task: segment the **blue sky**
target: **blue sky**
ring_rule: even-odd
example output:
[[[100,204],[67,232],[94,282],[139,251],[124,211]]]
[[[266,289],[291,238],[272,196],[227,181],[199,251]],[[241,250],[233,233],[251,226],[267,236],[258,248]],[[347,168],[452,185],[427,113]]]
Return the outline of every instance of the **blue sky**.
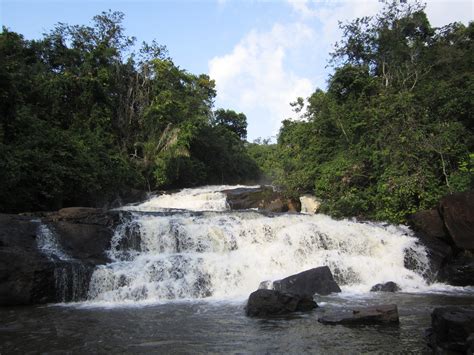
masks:
[[[124,25],[128,35],[137,37],[138,42],[156,39],[158,43],[166,45],[174,62],[182,68],[196,74],[206,73],[216,80],[217,92],[216,107],[230,108],[246,114],[248,119],[248,138],[267,137],[276,135],[282,119],[293,116],[289,103],[299,96],[306,97],[318,87],[324,88],[331,68],[326,68],[328,56],[334,42],[340,38],[337,22],[348,20],[361,16],[375,14],[381,5],[377,0],[278,0],[247,0],[243,1],[229,0],[143,0],[139,1],[123,0],[116,1],[98,0],[66,1],[0,0],[0,23],[12,30],[22,33],[28,39],[38,38],[60,21],[70,24],[88,24],[94,15],[109,9],[121,11],[126,15]],[[426,11],[433,26],[440,26],[455,21],[467,22],[474,19],[472,2],[468,0],[428,0]]]

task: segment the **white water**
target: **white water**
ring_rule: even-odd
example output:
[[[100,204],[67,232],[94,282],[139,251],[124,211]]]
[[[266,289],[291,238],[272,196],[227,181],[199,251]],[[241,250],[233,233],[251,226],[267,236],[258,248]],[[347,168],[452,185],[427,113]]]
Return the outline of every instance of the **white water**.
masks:
[[[38,249],[44,254],[51,260],[58,260],[68,261],[72,259],[62,248],[56,237],[49,227],[38,220],[34,221],[39,223],[37,231],[36,241]]]
[[[155,196],[141,204],[134,206],[125,206],[121,208],[122,210],[139,211],[160,211],[174,209],[181,209],[193,211],[225,211],[229,209],[225,196],[221,191],[243,187],[259,187],[257,186],[248,186],[238,185],[234,186],[226,185],[221,185],[217,186],[208,186],[191,189],[185,189],[173,194],[166,194]]]
[[[394,281],[406,292],[427,291],[428,285],[421,275],[428,270],[428,261],[424,247],[417,245],[408,228],[387,225],[349,221],[336,221],[325,215],[286,214],[266,216],[253,211],[243,212],[183,212],[168,214],[149,214],[142,211],[176,208],[192,210],[221,211],[227,209],[224,194],[219,192],[230,186],[215,188],[187,189],[175,194],[157,197],[133,208],[137,211],[132,220],[117,228],[109,254],[115,262],[97,268],[92,277],[89,292],[89,300],[110,302],[161,301],[172,299],[189,299],[204,298],[216,300],[244,299],[257,288],[261,281],[279,279],[314,267],[328,265],[345,294],[368,292],[375,283]],[[404,267],[404,259],[407,252],[418,267],[415,272]]]

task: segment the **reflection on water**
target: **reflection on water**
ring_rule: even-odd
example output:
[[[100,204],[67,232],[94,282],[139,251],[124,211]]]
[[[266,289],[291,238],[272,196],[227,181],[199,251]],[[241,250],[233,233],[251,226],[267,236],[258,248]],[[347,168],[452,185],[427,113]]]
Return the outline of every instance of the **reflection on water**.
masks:
[[[430,314],[433,308],[446,305],[462,305],[474,308],[474,296],[406,294],[367,294],[357,298],[336,296],[320,297],[316,300],[323,306],[310,313],[270,319],[257,319],[244,317],[243,303],[203,302],[177,302],[137,307],[95,308],[80,306],[61,306],[57,305],[40,307],[6,308],[0,309],[0,354],[33,352],[114,353],[266,353],[301,353],[428,352],[423,332],[430,326]],[[400,326],[329,326],[318,323],[317,318],[326,312],[338,307],[396,302],[400,313]]]

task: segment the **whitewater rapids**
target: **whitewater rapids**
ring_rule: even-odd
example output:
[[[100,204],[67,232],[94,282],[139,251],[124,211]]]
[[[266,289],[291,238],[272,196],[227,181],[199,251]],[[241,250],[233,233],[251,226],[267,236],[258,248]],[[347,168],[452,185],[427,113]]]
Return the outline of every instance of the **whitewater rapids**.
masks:
[[[223,300],[242,299],[257,288],[262,281],[279,279],[310,268],[328,265],[344,293],[365,293],[376,283],[394,281],[406,292],[415,292],[427,289],[427,283],[423,277],[430,265],[424,247],[418,244],[407,227],[345,220],[336,220],[324,215],[284,214],[262,214],[255,211],[229,211],[223,190],[237,187],[219,186],[183,190],[177,193],[155,197],[139,205],[124,207],[131,212],[131,217],[118,227],[113,238],[109,255],[114,262],[98,267],[93,273],[87,299],[96,302],[126,302],[147,301],[151,302],[181,299],[202,299]],[[416,266],[413,270],[405,268],[407,258]]]

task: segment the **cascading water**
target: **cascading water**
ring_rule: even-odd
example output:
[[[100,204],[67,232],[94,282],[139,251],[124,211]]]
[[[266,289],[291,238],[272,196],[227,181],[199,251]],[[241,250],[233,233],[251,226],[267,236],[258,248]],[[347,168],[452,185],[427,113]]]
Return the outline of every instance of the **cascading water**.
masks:
[[[266,215],[252,211],[229,211],[222,190],[230,187],[226,186],[184,190],[176,194],[160,196],[140,205],[126,208],[133,211],[129,220],[117,228],[109,254],[113,262],[99,267],[93,273],[89,289],[89,299],[93,301],[117,302],[207,298],[220,300],[244,298],[258,287],[261,281],[279,279],[310,268],[325,265],[329,266],[344,292],[366,292],[376,283],[391,281],[398,283],[404,291],[424,290],[427,286],[422,275],[427,271],[429,264],[424,247],[417,245],[408,228],[371,223],[363,223],[345,220],[337,221],[325,215],[310,215],[294,214]],[[417,266],[417,270],[409,270],[404,266],[407,253]],[[177,208],[188,211],[168,211]]]
[[[62,302],[83,300],[86,298],[90,273],[85,265],[83,265],[80,261],[76,260],[66,253],[61,246],[54,232],[46,225],[37,220],[34,221],[39,223],[37,230],[36,241],[38,249],[54,264],[54,275],[56,295],[56,299]]]

